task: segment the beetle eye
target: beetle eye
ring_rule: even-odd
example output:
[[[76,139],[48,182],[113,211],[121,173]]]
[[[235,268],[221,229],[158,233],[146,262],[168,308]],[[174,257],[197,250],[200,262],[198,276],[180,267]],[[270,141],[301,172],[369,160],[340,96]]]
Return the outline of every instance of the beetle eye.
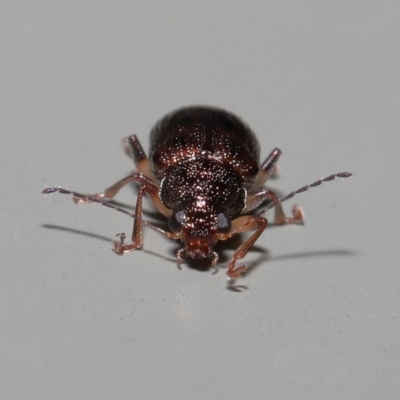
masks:
[[[181,228],[184,221],[185,216],[185,212],[182,210],[175,212],[169,219],[168,224],[172,232],[178,232]]]
[[[231,228],[231,221],[229,217],[226,213],[219,213],[217,217],[217,222],[218,230],[221,232],[229,232]]]

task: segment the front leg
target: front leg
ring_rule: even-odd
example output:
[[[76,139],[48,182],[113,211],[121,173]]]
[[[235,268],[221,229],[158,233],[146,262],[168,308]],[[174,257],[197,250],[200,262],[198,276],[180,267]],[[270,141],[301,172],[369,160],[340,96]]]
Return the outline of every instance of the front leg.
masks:
[[[259,216],[253,216],[249,215],[240,217],[232,221],[232,228],[230,232],[225,234],[219,234],[219,240],[225,240],[239,233],[246,232],[250,230],[257,229],[234,253],[228,267],[227,274],[230,279],[236,279],[242,276],[246,271],[245,265],[242,265],[236,268],[236,262],[241,259],[243,259],[267,226],[268,221],[264,218]]]
[[[142,206],[144,194],[147,193],[150,197],[154,205],[159,212],[168,217],[170,216],[171,211],[162,204],[158,194],[159,190],[159,186],[141,172],[135,172],[135,173],[119,181],[107,189],[102,193],[81,197],[73,196],[75,203],[89,203],[93,201],[100,201],[104,199],[111,199],[127,184],[132,181],[141,185],[138,193],[135,210],[135,216],[133,226],[132,239],[132,243],[124,246],[125,234],[118,234],[120,241],[118,242],[114,242],[114,247],[113,251],[118,255],[122,255],[127,252],[142,248],[143,242],[143,217]]]
[[[158,196],[159,186],[155,184],[148,178],[139,172],[140,179],[136,179],[136,182],[141,183],[137,198],[135,210],[135,216],[133,226],[132,239],[132,243],[124,246],[125,234],[117,234],[120,238],[120,242],[114,242],[114,247],[113,251],[118,255],[122,255],[126,252],[137,250],[142,248],[143,244],[143,215],[142,206],[144,194],[147,193],[153,201],[156,208],[166,216],[170,215],[171,211],[162,204]]]
[[[114,242],[114,247],[113,251],[118,255],[122,255],[126,252],[137,250],[141,249],[143,245],[143,228],[142,219],[143,215],[142,208],[142,203],[143,197],[146,192],[146,189],[149,190],[146,186],[141,186],[139,190],[135,210],[135,215],[132,236],[132,244],[124,245],[124,241],[126,237],[124,233],[119,234],[115,235],[120,238],[120,242]]]
[[[124,186],[133,181],[137,182],[141,180],[142,174],[137,172],[122,179],[105,190],[104,192],[91,195],[99,200],[104,199],[113,199],[116,195]],[[89,203],[90,200],[83,198],[73,197],[74,203]]]

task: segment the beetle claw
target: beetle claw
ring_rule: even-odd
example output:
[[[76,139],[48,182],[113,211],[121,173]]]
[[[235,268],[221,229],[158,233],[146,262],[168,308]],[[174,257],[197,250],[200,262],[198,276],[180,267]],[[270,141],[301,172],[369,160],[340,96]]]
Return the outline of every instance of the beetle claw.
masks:
[[[126,237],[127,236],[123,233],[118,233],[120,234],[116,234],[115,236],[120,238],[120,242],[113,242],[114,245],[113,252],[121,256],[124,254],[124,248],[123,244]]]
[[[232,269],[228,269],[227,273],[228,277],[228,280],[231,281],[241,278],[247,271],[247,269],[245,265],[243,265]]]
[[[293,205],[292,210],[293,219],[294,223],[304,225],[304,213],[303,209],[299,206],[297,205]]]

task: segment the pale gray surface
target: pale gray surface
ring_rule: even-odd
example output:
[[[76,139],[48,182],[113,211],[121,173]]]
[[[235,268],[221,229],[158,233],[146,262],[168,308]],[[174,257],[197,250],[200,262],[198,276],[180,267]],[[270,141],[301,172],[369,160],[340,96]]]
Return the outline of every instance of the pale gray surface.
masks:
[[[3,1],[0,15],[1,49],[1,146],[2,220],[0,299],[1,399],[339,399],[397,399],[400,387],[399,213],[400,5],[399,1],[282,1],[212,2]],[[276,145],[283,149],[279,179],[271,184],[283,194],[334,172],[350,170],[355,177],[326,184],[296,198],[306,212],[306,225],[269,229],[256,244],[268,249],[268,256],[239,284],[247,286],[240,294],[226,289],[224,270],[215,275],[189,268],[177,269],[173,254],[177,246],[154,233],[146,230],[145,251],[118,257],[109,250],[114,233],[131,231],[130,218],[97,205],[75,206],[69,197],[56,194],[46,198],[39,193],[44,187],[57,185],[85,192],[98,192],[130,172],[132,163],[121,152],[120,139],[136,131],[147,149],[147,133],[158,118],[174,108],[191,104],[209,104],[227,108],[242,116],[260,136],[263,157]],[[133,204],[132,189],[126,188],[117,199]],[[252,251],[246,260],[257,260],[263,253]],[[284,204],[288,211],[294,200]]]

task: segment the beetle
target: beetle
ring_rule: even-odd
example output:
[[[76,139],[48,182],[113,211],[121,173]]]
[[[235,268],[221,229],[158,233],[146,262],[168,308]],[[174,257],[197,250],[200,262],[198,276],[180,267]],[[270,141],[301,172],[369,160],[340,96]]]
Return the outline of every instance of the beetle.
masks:
[[[227,274],[230,279],[237,279],[247,271],[244,265],[237,266],[237,261],[243,259],[267,226],[267,219],[261,215],[272,208],[275,209],[274,221],[275,225],[302,224],[304,220],[302,209],[294,204],[291,218],[285,215],[281,203],[297,194],[337,177],[346,178],[353,174],[346,172],[334,174],[298,189],[280,200],[274,191],[263,185],[274,172],[282,151],[275,147],[261,164],[259,142],[250,127],[235,115],[222,109],[205,106],[190,106],[173,111],[158,121],[150,132],[150,150],[148,158],[136,135],[132,135],[126,139],[136,167],[135,172],[119,181],[100,194],[83,194],[57,187],[47,188],[41,193],[49,194],[56,192],[73,195],[75,202],[96,202],[134,217],[132,243],[125,244],[125,233],[117,234],[119,241],[115,242],[113,250],[118,255],[143,248],[143,226],[147,226],[174,240],[180,240],[184,246],[176,252],[176,256],[179,264],[189,257],[195,259],[211,259],[211,266],[216,266],[219,258],[214,247],[219,240],[223,241],[243,232],[254,231],[250,237],[236,249],[227,267]],[[129,212],[109,202],[130,181],[140,185],[134,213]],[[145,194],[150,197],[156,209],[167,218],[170,231],[164,230],[144,220],[142,210],[143,198]],[[259,211],[260,206],[268,202],[269,206]]]

